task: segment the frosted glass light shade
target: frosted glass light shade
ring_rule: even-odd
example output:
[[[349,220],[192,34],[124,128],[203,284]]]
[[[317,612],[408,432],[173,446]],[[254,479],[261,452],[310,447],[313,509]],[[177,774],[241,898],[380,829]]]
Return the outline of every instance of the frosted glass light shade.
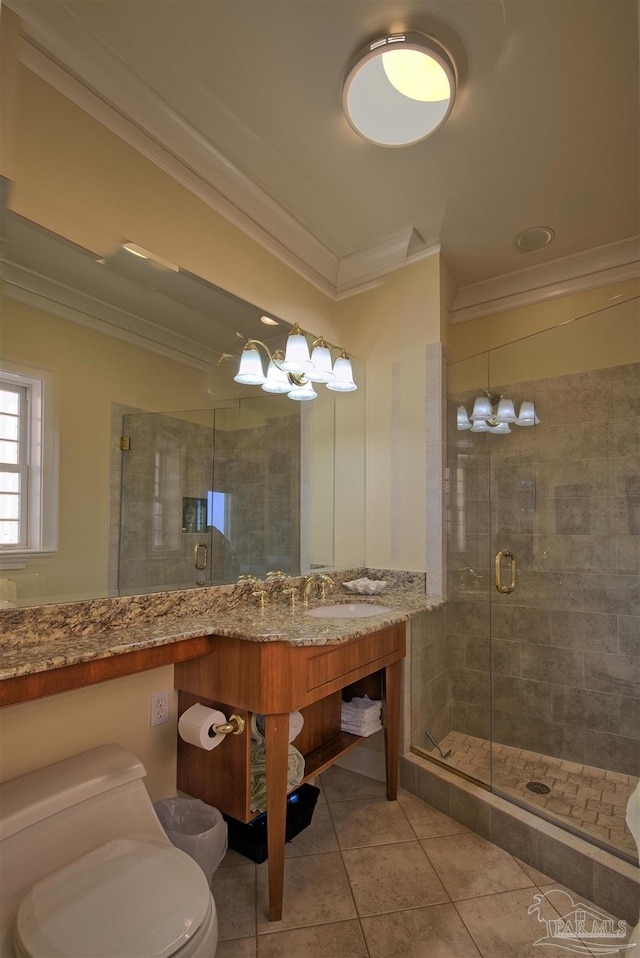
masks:
[[[326,384],[328,389],[334,391],[343,392],[354,391],[358,388],[353,380],[352,368],[351,363],[347,355],[343,352],[336,360],[334,364],[334,378]]]
[[[497,410],[495,418],[499,423],[511,423],[516,421],[516,416],[513,401],[508,399],[501,398],[498,404]]]
[[[506,422],[502,422],[497,425],[490,427],[490,432],[493,434],[506,434],[511,433],[510,425]]]
[[[476,433],[481,432],[491,432],[490,428],[486,422],[481,419],[476,419],[471,427],[471,431]]]
[[[268,366],[266,382],[262,384],[262,389],[267,392],[272,393],[288,393],[291,389],[291,383],[287,373],[279,367],[283,358],[282,352],[278,349],[270,361]]]
[[[298,401],[306,401],[314,399],[318,396],[314,390],[311,381],[307,381],[301,386],[294,386],[288,393],[288,398]]]
[[[285,371],[297,373],[305,373],[312,369],[307,340],[297,324],[296,323],[288,337],[284,361],[281,364]]]
[[[247,343],[242,351],[239,369],[234,379],[237,382],[248,385],[261,385],[265,383],[265,377],[259,352],[254,343]]]
[[[521,405],[516,424],[520,426],[529,426],[537,424],[540,422],[535,413],[534,403],[530,401],[523,401]]]
[[[306,377],[312,382],[327,383],[333,379],[335,374],[333,373],[330,349],[322,341],[313,348],[311,355],[311,361],[314,367],[305,373]]]
[[[493,411],[489,399],[486,397],[480,396],[475,399],[473,409],[471,415],[471,420],[485,420],[493,415]]]
[[[348,68],[343,86],[343,109],[350,126],[363,138],[377,145],[396,147],[419,142],[435,131],[447,118],[453,106],[456,89],[456,76],[454,64],[446,50],[431,37],[415,32],[406,32],[375,38],[360,50]]]
[[[471,423],[467,413],[465,407],[461,405],[457,409],[457,430],[467,430],[471,428]]]

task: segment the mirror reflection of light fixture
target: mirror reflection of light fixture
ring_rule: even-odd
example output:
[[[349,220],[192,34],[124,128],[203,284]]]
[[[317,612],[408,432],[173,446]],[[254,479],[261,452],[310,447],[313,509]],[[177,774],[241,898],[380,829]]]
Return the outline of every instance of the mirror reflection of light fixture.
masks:
[[[525,426],[532,426],[540,423],[540,419],[536,415],[533,401],[523,401],[517,416],[513,401],[500,394],[493,394],[483,389],[483,395],[476,397],[470,417],[463,405],[457,406],[456,417],[457,431],[486,432],[494,434],[505,434],[511,432],[510,425]]]
[[[307,401],[317,397],[312,383],[324,383],[331,391],[348,392],[358,389],[353,379],[351,361],[344,350],[325,341],[323,337],[314,338],[310,354],[307,334],[296,322],[288,336],[285,353],[278,349],[272,352],[266,344],[259,340],[248,339],[241,354],[239,369],[233,380],[245,385],[260,385],[266,392],[287,394],[292,400]],[[259,346],[264,350],[269,360],[267,372],[265,377]],[[341,350],[332,367],[331,350]]]
[[[358,53],[348,68],[343,86],[343,107],[347,120],[354,130],[365,139],[377,145],[396,147],[419,142],[431,134],[443,124],[452,110],[456,93],[456,70],[453,60],[441,44],[431,37],[415,32],[405,32],[376,38],[365,45]]]

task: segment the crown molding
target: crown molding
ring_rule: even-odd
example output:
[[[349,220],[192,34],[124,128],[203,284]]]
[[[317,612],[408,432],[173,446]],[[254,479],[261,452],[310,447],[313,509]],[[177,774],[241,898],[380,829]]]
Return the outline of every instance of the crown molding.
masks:
[[[415,229],[409,229],[376,245],[349,255],[340,260],[336,293],[336,300],[339,301],[376,287],[382,278],[407,265],[437,254],[441,251],[440,244],[426,245]]]
[[[112,59],[104,66],[99,57],[93,62],[92,83],[101,93],[97,94],[37,45],[37,30],[33,42],[24,38],[19,59],[23,64],[225,218],[326,295],[334,298],[338,258],[329,251],[252,180],[244,174],[195,129],[143,84],[117,60]],[[68,63],[73,67],[74,54],[70,47]]]
[[[43,310],[66,320],[202,371],[207,373],[217,363],[220,353],[195,341],[166,329],[140,317],[39,274],[14,264],[3,262],[3,297]]]
[[[449,323],[459,323],[516,308],[540,303],[570,294],[626,280],[640,278],[640,236],[634,236],[617,242],[605,245],[460,288],[455,297],[449,316]]]

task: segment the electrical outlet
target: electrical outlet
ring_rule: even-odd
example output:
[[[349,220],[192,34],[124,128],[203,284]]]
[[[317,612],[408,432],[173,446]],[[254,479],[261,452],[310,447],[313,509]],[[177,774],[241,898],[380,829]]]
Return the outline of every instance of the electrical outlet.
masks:
[[[151,698],[150,721],[150,726],[153,727],[162,724],[167,723],[169,719],[169,690],[163,690],[163,691],[152,693]]]

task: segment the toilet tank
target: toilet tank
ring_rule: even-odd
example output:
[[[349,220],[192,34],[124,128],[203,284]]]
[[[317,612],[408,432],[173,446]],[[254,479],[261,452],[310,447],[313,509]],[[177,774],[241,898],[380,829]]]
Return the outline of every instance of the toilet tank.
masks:
[[[0,842],[18,832],[73,806],[118,787],[142,779],[146,773],[143,765],[133,754],[120,745],[113,743],[100,746],[43,768],[31,772],[0,785]]]
[[[141,837],[167,845],[168,840],[158,820],[143,782],[145,770],[141,762],[124,747],[112,742],[0,784],[0,901],[4,901],[35,881],[113,838],[124,837]]]

